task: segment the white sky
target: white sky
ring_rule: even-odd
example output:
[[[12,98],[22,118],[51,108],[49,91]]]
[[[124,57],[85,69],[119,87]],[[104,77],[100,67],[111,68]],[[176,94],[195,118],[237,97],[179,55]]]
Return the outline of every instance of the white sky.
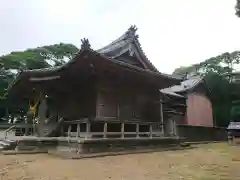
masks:
[[[2,0],[0,7],[0,54],[4,54],[13,51],[17,51],[40,46],[53,44],[62,42],[67,43],[72,43],[80,48],[81,43],[80,39],[85,37],[89,39],[93,49],[97,49],[109,43],[124,33],[131,25],[135,24],[138,28],[139,39],[145,52],[152,63],[162,72],[170,73],[176,68],[182,65],[187,65],[199,62],[227,51],[240,50],[240,19],[235,16],[235,11],[234,7],[236,0],[128,0],[34,0]]]

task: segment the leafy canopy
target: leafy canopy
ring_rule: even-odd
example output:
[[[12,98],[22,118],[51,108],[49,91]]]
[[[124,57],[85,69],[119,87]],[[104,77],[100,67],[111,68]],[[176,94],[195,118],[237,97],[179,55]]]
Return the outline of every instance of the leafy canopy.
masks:
[[[236,83],[231,83],[232,75],[233,71],[235,70],[235,66],[240,63],[240,51],[236,51],[231,53],[224,53],[218,56],[210,58],[200,63],[185,67],[176,68],[173,74],[179,74],[183,75],[188,74],[192,74],[204,76],[207,84],[211,90],[211,96],[213,108],[213,112],[217,125],[222,126],[226,126],[231,118],[236,117],[237,111],[231,109],[240,109],[239,104],[233,104],[232,102],[236,100],[240,100],[240,85]]]
[[[6,108],[6,104],[4,99],[5,99],[6,90],[9,84],[15,77],[17,72],[24,69],[35,69],[44,68],[61,65],[73,58],[74,54],[78,51],[77,47],[71,44],[67,44],[62,43],[58,44],[47,46],[40,47],[32,49],[28,49],[24,51],[20,52],[10,52],[12,53],[6,55],[0,56],[0,105],[1,103],[0,110],[0,118],[4,116],[6,111],[2,109]]]

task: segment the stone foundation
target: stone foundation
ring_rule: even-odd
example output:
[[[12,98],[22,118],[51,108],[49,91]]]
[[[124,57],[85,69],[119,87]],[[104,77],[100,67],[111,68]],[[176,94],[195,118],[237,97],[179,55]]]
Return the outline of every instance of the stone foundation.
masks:
[[[57,155],[62,157],[73,158],[79,158],[87,154],[111,153],[116,152],[132,152],[141,150],[161,148],[178,147],[182,141],[184,140],[176,137],[162,137],[160,138],[153,138],[151,139],[147,138],[143,138],[135,139],[137,138],[114,139],[90,139],[86,140],[73,138],[69,139],[64,138],[64,139],[59,138],[53,139],[55,138],[43,139],[27,139],[19,140],[17,144],[16,151],[40,151],[47,150],[51,154]]]
[[[51,154],[59,155],[59,156],[71,158],[79,158],[87,154],[93,154],[91,155],[102,153],[125,152],[127,151],[130,152],[149,149],[151,149],[173,147],[179,146],[182,141],[182,139],[176,138],[151,138],[153,139],[145,138],[138,139],[134,138],[131,138],[127,139],[109,139],[89,140],[85,140],[81,142],[75,141],[77,140],[67,141],[59,141],[59,142],[55,150],[56,151],[51,151]]]
[[[15,150],[18,151],[35,151],[42,150],[40,151],[44,150],[55,149],[58,143],[58,141],[53,139],[46,140],[42,140],[35,138],[37,139],[26,139],[28,138],[20,140],[17,141]]]
[[[188,142],[192,142],[211,141],[227,141],[227,132],[225,128],[215,127],[194,126],[188,125],[177,125],[177,136],[184,137]]]

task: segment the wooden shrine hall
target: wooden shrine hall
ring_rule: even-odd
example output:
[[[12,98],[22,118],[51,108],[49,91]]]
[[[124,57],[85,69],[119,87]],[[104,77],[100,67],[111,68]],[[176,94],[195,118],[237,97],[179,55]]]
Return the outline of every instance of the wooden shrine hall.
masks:
[[[33,111],[32,120],[27,122],[33,123],[33,135],[39,137],[69,137],[90,139],[97,138],[138,138],[171,137],[175,135],[174,128],[174,122],[170,123],[173,116],[184,116],[185,107],[176,108],[178,102],[184,101],[184,97],[177,94],[164,94],[159,90],[179,83],[183,80],[182,77],[160,73],[148,59],[142,49],[136,33],[137,27],[131,26],[123,35],[106,46],[98,50],[92,49],[88,39],[83,39],[81,48],[72,60],[63,65],[51,68],[26,70],[19,73],[8,89],[9,98],[12,103],[23,102],[33,102],[30,108]]]

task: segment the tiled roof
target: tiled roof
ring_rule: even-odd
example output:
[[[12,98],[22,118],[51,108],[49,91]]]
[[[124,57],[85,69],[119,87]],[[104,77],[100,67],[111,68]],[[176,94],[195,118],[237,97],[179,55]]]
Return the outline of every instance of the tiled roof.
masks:
[[[162,73],[160,73],[148,59],[142,49],[139,41],[138,40],[138,35],[135,34],[137,30],[136,26],[131,26],[124,34],[112,42],[108,45],[102,48],[95,51],[95,52],[100,54],[107,58],[112,59],[110,60],[120,61],[116,58],[127,52],[131,53],[135,53],[139,56],[138,57],[143,64],[147,64],[148,68],[145,69],[151,71],[152,71],[164,76],[178,80],[182,80],[183,77],[178,75],[174,75]],[[31,72],[37,73],[40,72],[56,71],[69,64],[70,62],[75,60],[77,58],[74,58],[65,64],[60,66],[45,68],[29,70],[24,70],[23,73],[26,72],[32,73]],[[91,47],[88,40],[84,38],[82,41],[82,44],[87,44],[84,48],[87,47]],[[83,45],[80,51],[80,53],[83,49]],[[95,50],[90,49],[93,51]]]
[[[89,50],[89,52],[93,52],[100,55],[113,62],[115,62],[124,66],[124,65],[130,68],[137,69],[142,69],[142,71],[147,72],[148,72],[168,78],[180,81],[182,80],[182,76],[160,73],[148,59],[142,49],[139,41],[138,40],[138,35],[136,35],[136,30],[137,30],[136,26],[131,26],[124,34],[108,45],[96,51],[92,50],[90,45],[88,39],[83,39],[82,42],[82,46],[80,50],[73,59],[63,65],[54,67],[38,69],[30,70],[24,70],[18,74],[18,75],[15,80],[11,83],[8,89],[9,91],[16,81],[17,81],[22,78],[23,75],[27,74],[32,75],[58,71],[66,67],[74,61],[77,60],[77,56],[81,54],[84,50]],[[120,60],[119,61],[118,57],[127,52],[129,52],[129,54],[134,53],[141,62],[145,67],[144,69],[127,63]]]
[[[146,65],[146,69],[155,72],[160,74],[158,75],[166,76],[166,77],[175,79],[182,80],[182,76],[176,75],[167,74],[163,73],[160,73],[148,59],[143,51],[140,43],[138,39],[138,35],[136,35],[136,30],[138,29],[134,26],[131,26],[124,34],[112,42],[108,45],[96,51],[97,52],[107,57],[115,60],[118,61],[118,59],[117,58],[127,52],[134,54],[136,54],[138,58],[141,62],[142,63]]]
[[[141,47],[141,45],[138,39],[138,35],[136,35],[137,28],[135,27],[137,26],[131,26],[124,34],[112,42],[108,45],[96,51],[107,56],[108,57],[112,58],[116,58],[122,55],[127,52],[129,52],[129,54],[135,54],[141,62],[147,68],[150,70],[157,72],[159,71],[154,67],[154,66],[148,59]]]

